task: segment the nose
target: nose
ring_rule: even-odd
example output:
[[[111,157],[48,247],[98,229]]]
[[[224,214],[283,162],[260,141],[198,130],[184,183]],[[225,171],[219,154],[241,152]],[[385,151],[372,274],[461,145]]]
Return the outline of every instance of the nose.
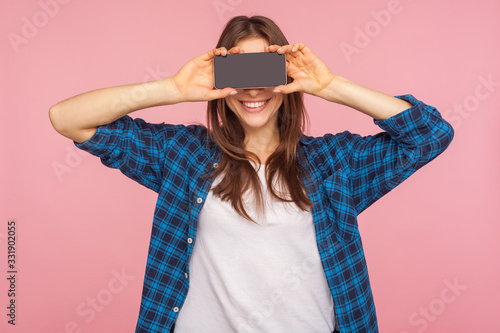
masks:
[[[252,88],[248,89],[243,89],[244,94],[245,94],[251,97],[255,97],[264,92],[264,88]]]

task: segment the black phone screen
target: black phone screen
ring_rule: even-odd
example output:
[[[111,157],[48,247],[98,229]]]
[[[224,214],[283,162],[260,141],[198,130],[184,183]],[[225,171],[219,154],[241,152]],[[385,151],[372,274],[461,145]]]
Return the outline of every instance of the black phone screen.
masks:
[[[286,84],[286,58],[285,54],[279,54],[276,52],[261,52],[259,53],[250,53],[228,54],[225,57],[221,56],[214,56],[214,81],[216,89],[222,89],[228,87],[238,89],[272,87]]]

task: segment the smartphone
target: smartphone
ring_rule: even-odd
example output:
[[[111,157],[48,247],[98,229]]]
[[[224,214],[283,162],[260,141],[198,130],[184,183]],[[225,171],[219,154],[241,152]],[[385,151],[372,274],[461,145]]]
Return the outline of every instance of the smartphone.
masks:
[[[250,53],[228,54],[225,56],[214,56],[214,86],[218,89],[229,87],[237,89],[274,87],[280,85],[285,85],[287,80],[286,65],[286,55],[275,52],[259,52],[257,53]]]

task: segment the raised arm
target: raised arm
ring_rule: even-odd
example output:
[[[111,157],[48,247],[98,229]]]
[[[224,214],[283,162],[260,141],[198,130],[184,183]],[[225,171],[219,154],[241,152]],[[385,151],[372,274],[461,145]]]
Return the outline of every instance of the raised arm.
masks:
[[[376,120],[381,120],[389,118],[413,106],[406,101],[362,86],[332,73],[323,61],[316,56],[304,43],[294,43],[296,44],[283,46],[275,45],[270,46],[265,50],[273,52],[276,51],[281,54],[286,54],[287,64],[287,74],[295,80],[291,83],[274,88],[284,93],[290,93],[296,91],[302,91],[309,94],[317,96],[329,101],[348,106],[370,116]]]
[[[391,96],[365,87],[333,74],[321,60],[301,42],[296,44],[282,46],[272,45],[266,51],[285,53],[287,60],[287,73],[295,80],[290,84],[274,87],[284,93],[302,91],[322,98],[326,100],[351,107],[373,118],[374,122],[385,131],[374,135],[362,136],[346,131],[338,135],[328,134],[324,136],[328,151],[334,159],[343,158],[346,166],[336,171],[336,176],[341,178],[338,174],[349,174],[350,193],[357,215],[361,212],[444,151],[452,141],[454,133],[451,125],[442,118],[440,113],[433,107],[423,103],[411,95]],[[330,191],[339,191],[333,187]]]
[[[189,101],[206,101],[226,97],[235,89],[227,88],[220,90],[214,89],[213,74],[213,56],[218,55],[225,55],[229,52],[223,48],[209,50],[204,54],[192,59],[181,68],[178,73],[173,76],[149,82],[97,89],[74,96],[57,103],[50,108],[49,113],[50,121],[57,132],[79,143],[86,141],[94,135],[98,126],[110,123],[134,111],[155,106],[174,104]]]

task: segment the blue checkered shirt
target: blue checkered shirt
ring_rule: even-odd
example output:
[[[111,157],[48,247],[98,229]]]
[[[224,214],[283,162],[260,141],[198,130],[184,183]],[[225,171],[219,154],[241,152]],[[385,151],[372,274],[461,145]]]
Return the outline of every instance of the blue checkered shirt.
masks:
[[[453,138],[453,129],[434,107],[429,106],[409,95],[395,96],[411,103],[412,107],[390,118],[374,122],[384,131],[372,136],[362,136],[345,132],[317,137],[302,135],[297,153],[306,158],[298,160],[309,172],[311,177],[303,179],[309,196],[313,203],[312,211],[318,248],[325,274],[334,302],[334,309],[340,332],[378,332],[376,313],[370,285],[368,272],[357,222],[357,215],[445,150]],[[169,333],[186,298],[189,287],[189,264],[196,238],[197,220],[213,180],[202,180],[201,175],[218,167],[222,150],[209,140],[206,128],[199,125],[150,124],[139,118],[125,116],[109,124],[99,126],[95,134],[86,142],[74,144],[79,148],[99,157],[104,165],[116,169],[137,182],[158,193],[147,260],[141,303],[136,333]]]

